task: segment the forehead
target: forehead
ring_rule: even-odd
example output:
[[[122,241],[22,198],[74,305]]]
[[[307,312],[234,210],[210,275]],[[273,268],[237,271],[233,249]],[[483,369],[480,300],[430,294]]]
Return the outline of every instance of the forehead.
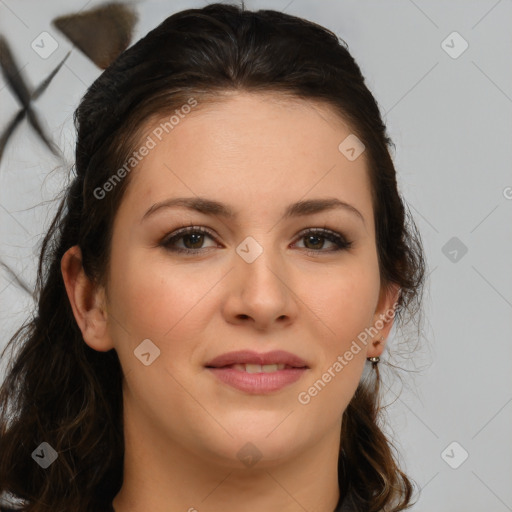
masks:
[[[309,194],[359,197],[360,202],[369,192],[365,153],[352,162],[340,152],[339,146],[352,132],[347,123],[326,104],[273,94],[236,93],[213,102],[198,102],[197,106],[170,124],[170,116],[154,117],[146,124],[141,141],[152,139],[154,146],[131,173],[126,201],[157,201],[175,195],[217,196],[222,201],[232,203],[238,198],[238,204],[245,209],[264,199],[267,205],[280,197],[296,200]]]

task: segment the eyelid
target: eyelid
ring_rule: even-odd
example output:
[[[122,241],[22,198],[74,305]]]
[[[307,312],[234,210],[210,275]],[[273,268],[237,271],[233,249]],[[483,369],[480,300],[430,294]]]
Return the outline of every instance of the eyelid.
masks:
[[[213,231],[207,228],[200,226],[192,225],[179,228],[164,236],[161,243],[166,243],[173,239],[184,236],[189,234],[198,232],[199,233],[205,234],[209,236],[217,242],[217,238]]]

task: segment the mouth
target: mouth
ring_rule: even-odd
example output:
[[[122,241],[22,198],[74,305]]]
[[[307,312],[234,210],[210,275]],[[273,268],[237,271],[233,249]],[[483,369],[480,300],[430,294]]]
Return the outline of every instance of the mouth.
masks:
[[[205,368],[220,381],[232,387],[249,394],[266,394],[278,391],[302,378],[309,368],[305,361],[296,355],[283,351],[274,351],[263,354],[250,351],[240,351],[221,355],[206,364]]]
[[[284,370],[297,369],[305,369],[308,367],[297,367],[285,364],[267,364],[263,365],[257,364],[241,364],[237,363],[220,367],[207,366],[207,368],[211,368],[232,369],[253,374],[258,373],[274,373],[278,371]]]
[[[208,368],[217,368],[230,367],[235,365],[239,365],[238,369],[244,366],[243,370],[252,373],[282,370],[286,368],[308,368],[306,361],[296,355],[286,351],[278,350],[265,353],[260,353],[248,350],[239,351],[226,353],[216,357],[204,365]]]

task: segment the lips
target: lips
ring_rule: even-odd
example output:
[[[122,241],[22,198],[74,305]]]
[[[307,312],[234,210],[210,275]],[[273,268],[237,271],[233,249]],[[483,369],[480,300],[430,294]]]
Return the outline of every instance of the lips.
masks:
[[[285,365],[290,368],[309,368],[306,362],[298,356],[289,352],[280,350],[263,353],[258,353],[253,351],[246,350],[240,351],[225,353],[209,361],[205,366],[208,368],[223,368],[238,364],[243,365]]]
[[[257,395],[263,395],[278,392],[298,381],[309,371],[309,367],[303,359],[296,355],[289,352],[278,350],[265,353],[259,353],[254,351],[245,350],[223,354],[209,361],[205,366],[208,372],[217,379],[231,387],[248,394]]]

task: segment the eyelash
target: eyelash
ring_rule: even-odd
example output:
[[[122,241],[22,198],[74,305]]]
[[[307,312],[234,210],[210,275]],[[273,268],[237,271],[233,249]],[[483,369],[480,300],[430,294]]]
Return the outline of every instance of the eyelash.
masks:
[[[303,249],[310,255],[316,256],[320,253],[331,253],[349,249],[354,242],[349,241],[341,234],[325,229],[316,228],[303,231],[299,237],[299,240],[311,235],[326,239],[338,246],[338,248],[325,251],[321,250]],[[171,236],[164,238],[160,244],[167,250],[178,253],[193,254],[200,252],[206,248],[192,249],[171,247],[173,243],[187,235],[194,234],[204,234],[216,241],[211,232],[201,227],[192,226],[187,228],[181,229],[174,233]]]

